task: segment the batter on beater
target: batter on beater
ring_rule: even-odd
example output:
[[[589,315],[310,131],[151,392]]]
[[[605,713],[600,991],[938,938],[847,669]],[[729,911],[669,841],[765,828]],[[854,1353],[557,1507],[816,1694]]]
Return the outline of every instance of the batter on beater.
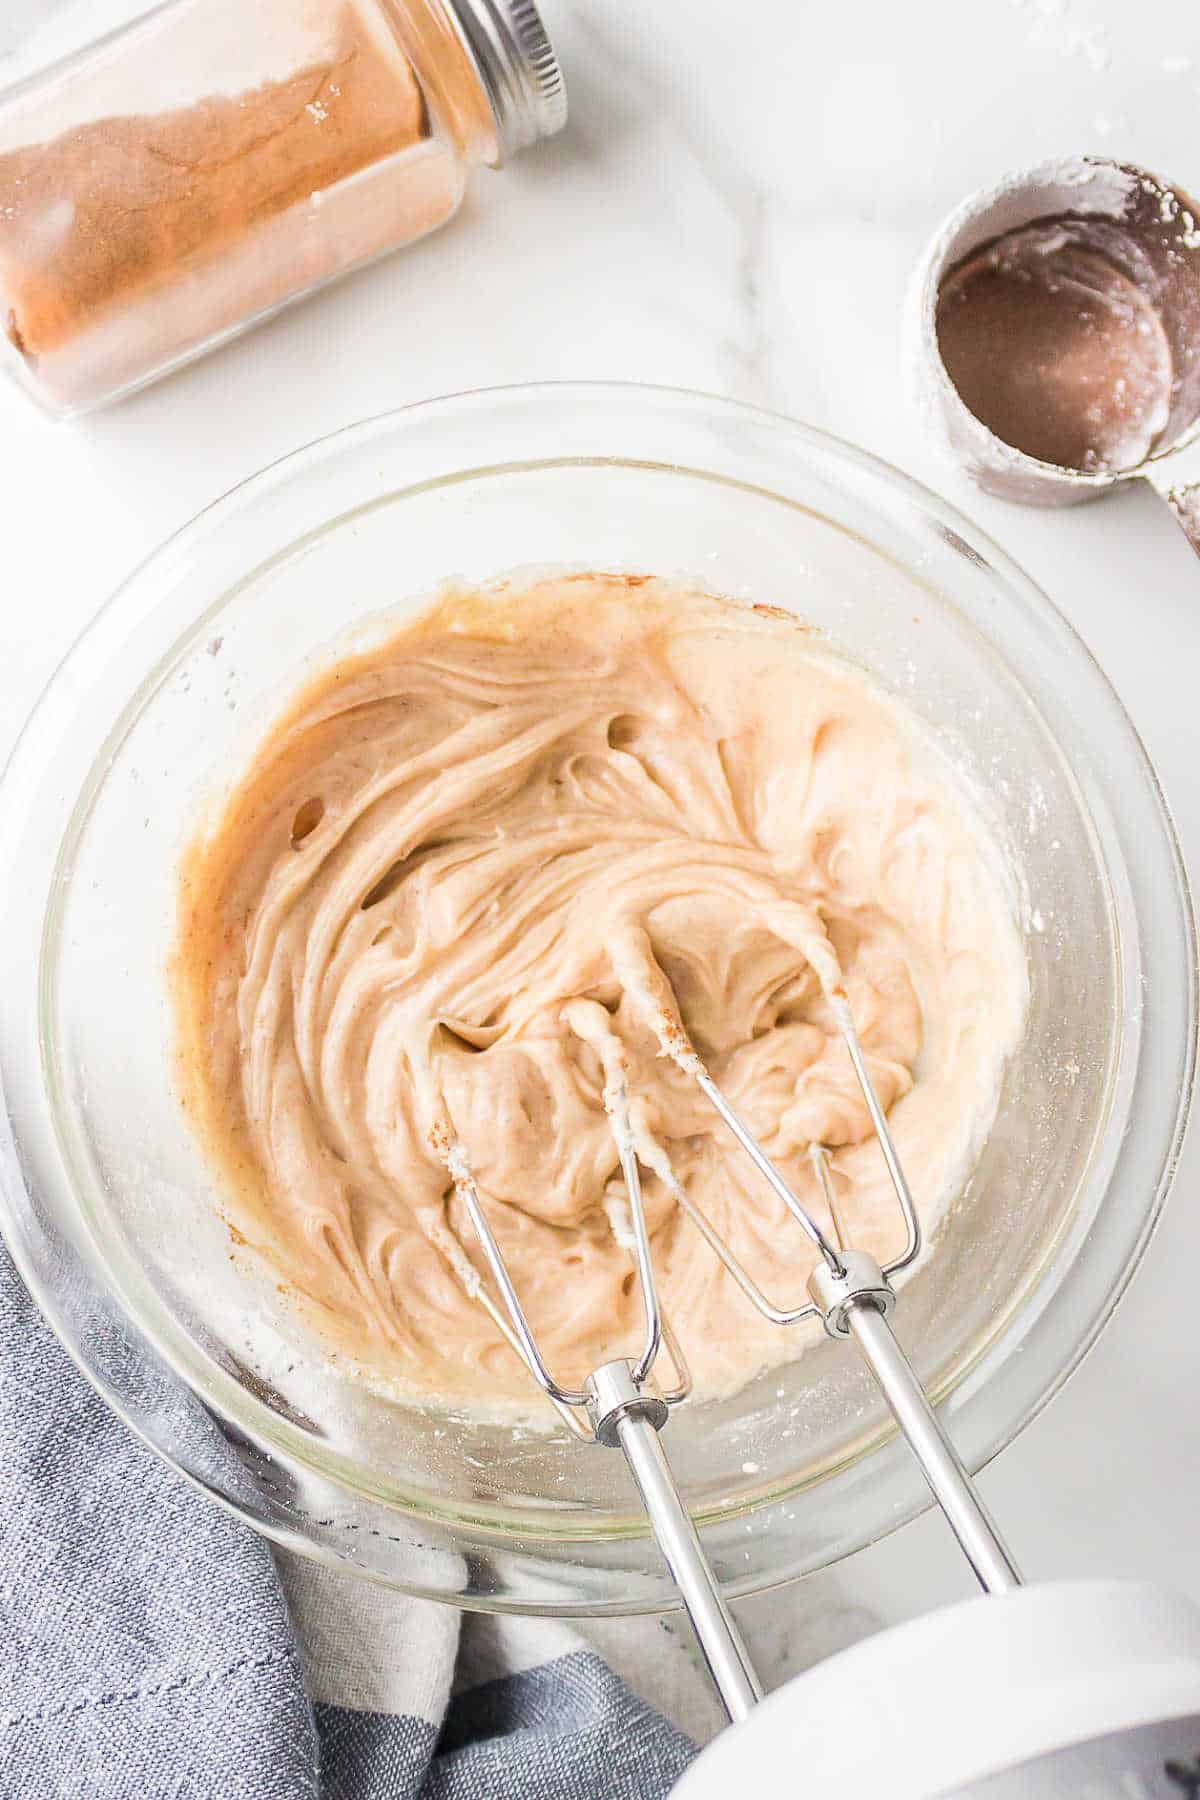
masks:
[[[950,769],[903,706],[782,611],[739,605],[648,577],[590,574],[446,593],[380,647],[339,662],[298,694],[183,861],[174,981],[183,1101],[223,1179],[230,1222],[269,1259],[325,1340],[393,1390],[461,1405],[529,1404],[529,1376],[469,1293],[458,1243],[484,1268],[447,1169],[447,1146],[468,1159],[546,1359],[566,1379],[630,1349],[641,1322],[635,1281],[606,1209],[623,1190],[603,1089],[616,1070],[627,1079],[662,1301],[702,1395],[727,1394],[803,1345],[753,1312],[674,1200],[677,1180],[769,1295],[788,1305],[802,1298],[812,1249],[665,1046],[683,1033],[813,1213],[827,1219],[806,1150],[827,1145],[856,1244],[886,1258],[902,1233],[894,1199],[827,995],[842,983],[918,1205],[929,1222],[959,1187],[995,1111],[1004,1064],[1023,1028],[1026,968],[1003,865]]]

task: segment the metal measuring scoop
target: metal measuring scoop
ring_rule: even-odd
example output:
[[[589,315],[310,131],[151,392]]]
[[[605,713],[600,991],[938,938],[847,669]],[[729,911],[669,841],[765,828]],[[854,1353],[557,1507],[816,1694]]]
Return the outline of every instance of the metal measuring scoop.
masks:
[[[1009,177],[964,201],[937,233],[917,271],[907,329],[919,405],[953,455],[986,492],[1041,506],[1069,504],[1100,496],[1120,482],[1145,478],[1165,498],[1192,545],[1200,554],[1200,207],[1183,191],[1132,165],[1085,156],[1063,159]],[[1065,398],[1110,435],[1115,455],[1086,451],[1072,464],[1054,454],[1070,437],[1056,426],[1056,405]],[[1016,337],[1005,343],[996,327],[1001,303]],[[1074,331],[1075,343],[1054,342],[1059,320]],[[1116,424],[1122,410],[1137,415],[1123,434]],[[1071,313],[1068,289],[1083,298]],[[949,311],[965,295],[972,306]],[[1024,445],[1017,420],[1025,408]],[[996,284],[1009,282],[1007,301]]]

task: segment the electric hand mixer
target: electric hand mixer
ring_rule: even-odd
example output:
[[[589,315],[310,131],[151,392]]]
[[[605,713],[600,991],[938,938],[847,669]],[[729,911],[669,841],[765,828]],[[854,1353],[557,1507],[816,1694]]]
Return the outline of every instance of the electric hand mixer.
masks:
[[[683,1779],[687,1800],[728,1794],[730,1781],[790,1767],[811,1783],[837,1780],[839,1797],[883,1793],[920,1800],[937,1795],[1129,1797],[1200,1795],[1200,1612],[1175,1594],[1118,1582],[1061,1583],[1024,1590],[1020,1572],[892,1330],[893,1276],[912,1265],[923,1248],[920,1220],[839,979],[824,971],[825,992],[878,1140],[904,1224],[904,1248],[884,1265],[850,1242],[824,1145],[809,1152],[834,1229],[831,1240],[714,1082],[669,1008],[652,1018],[664,1054],[693,1079],[818,1253],[804,1302],[788,1308],[764,1293],[676,1179],[662,1153],[635,1142],[622,1052],[598,1003],[574,1001],[566,1020],[600,1055],[605,1077],[604,1100],[620,1161],[628,1209],[610,1222],[634,1264],[645,1325],[640,1354],[603,1363],[577,1388],[559,1381],[542,1356],[485,1210],[464,1148],[442,1129],[435,1145],[465,1206],[500,1297],[490,1295],[451,1232],[439,1247],[575,1434],[623,1452],[720,1697],[738,1731],[722,1734]],[[691,1388],[685,1357],[659,1307],[641,1184],[642,1160],[657,1174],[752,1306],[780,1327],[818,1316],[831,1337],[851,1339],[862,1354],[985,1594],[1011,1597],[1006,1605],[968,1603],[884,1632],[788,1684],[759,1711],[762,1688],[671,1471],[658,1433]],[[664,1346],[673,1365],[671,1386],[650,1382]]]

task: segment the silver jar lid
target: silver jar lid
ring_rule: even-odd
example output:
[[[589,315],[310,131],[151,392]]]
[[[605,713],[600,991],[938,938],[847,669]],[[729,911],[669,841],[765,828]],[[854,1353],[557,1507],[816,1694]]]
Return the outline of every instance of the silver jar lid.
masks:
[[[561,69],[534,0],[452,0],[451,7],[494,114],[501,153],[506,157],[560,131],[567,119],[567,97]]]

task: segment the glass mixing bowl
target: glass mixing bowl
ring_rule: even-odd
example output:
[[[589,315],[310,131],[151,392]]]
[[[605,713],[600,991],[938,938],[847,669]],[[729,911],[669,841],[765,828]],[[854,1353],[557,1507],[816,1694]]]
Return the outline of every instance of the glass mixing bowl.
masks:
[[[186,527],[133,576],[89,628],[50,685],[17,748],[0,801],[7,876],[0,917],[0,1073],[4,1094],[4,1231],[25,1279],[76,1359],[109,1401],[161,1454],[278,1541],[411,1591],[483,1607],[584,1613],[655,1608],[674,1597],[618,1456],[593,1446],[397,1406],[355,1385],[281,1316],[269,1277],[237,1260],[174,1094],[165,965],[173,936],[176,858],[199,813],[290,691],[336,647],[368,642],[450,575],[476,580],[546,565],[651,571],[794,609],[920,713],[986,801],[1021,882],[1032,996],[1025,1039],[1007,1074],[998,1117],[970,1183],[943,1223],[935,1255],[903,1287],[896,1324],[968,1464],[982,1465],[1063,1381],[1111,1311],[1159,1211],[1179,1146],[1194,1055],[1195,961],[1188,899],[1174,838],[1154,776],[1120,704],[1077,637],[1033,585],[961,516],[868,456],[776,416],[698,395],[609,385],[557,385],[453,397],[354,426],[262,472]],[[886,1532],[927,1504],[921,1481],[851,1350],[817,1337],[799,1360],[722,1403],[684,1407],[665,1441],[721,1576],[738,1592],[820,1566]]]

